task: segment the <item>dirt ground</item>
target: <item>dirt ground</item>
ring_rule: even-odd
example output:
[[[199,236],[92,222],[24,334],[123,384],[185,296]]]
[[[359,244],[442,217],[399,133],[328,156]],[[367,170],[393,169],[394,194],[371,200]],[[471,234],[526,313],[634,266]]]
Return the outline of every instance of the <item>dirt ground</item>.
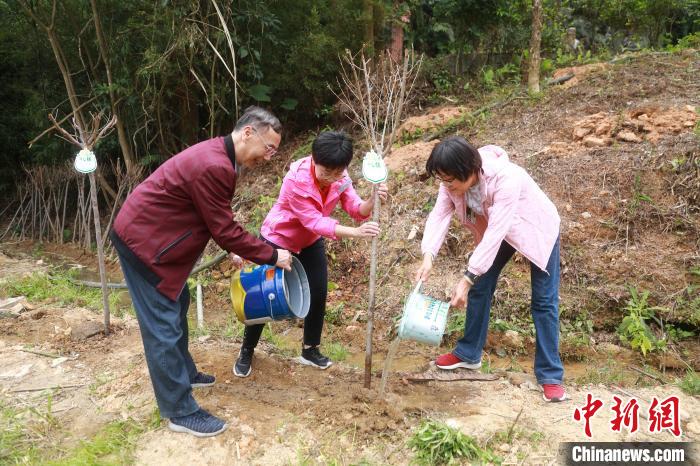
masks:
[[[486,355],[497,381],[408,382],[399,373],[422,371],[435,356],[450,349],[460,332],[448,336],[440,349],[402,341],[384,398],[377,394],[383,360],[419,257],[423,225],[438,187],[424,176],[424,162],[436,141],[415,143],[396,148],[391,158],[390,198],[380,219],[386,230],[381,237],[373,390],[362,389],[368,261],[364,242],[337,241],[329,245],[330,279],[335,285],[329,295],[328,308],[335,316],[324,332],[324,341],[341,343],[350,354],[325,372],[296,364],[301,329],[293,323],[273,324],[274,341],[263,342],[256,353],[252,377],[240,380],[230,372],[241,338],[221,331],[192,335],[190,347],[200,370],[217,375],[217,385],[194,393],[201,406],[225,418],[231,427],[221,436],[204,440],[169,432],[164,424],[143,434],[136,448],[136,464],[191,464],[195,456],[202,464],[407,464],[413,456],[406,442],[422,418],[439,418],[486,444],[515,425],[516,439],[492,446],[506,464],[558,464],[557,443],[584,440],[582,424],[572,419],[575,408],[582,407],[589,392],[605,401],[605,413],[592,418],[593,440],[676,441],[670,433],[648,433],[645,418],[636,434],[615,433],[609,427],[612,396],[637,397],[644,412],[652,398],[680,397],[683,442],[700,439],[700,402],[671,383],[662,384],[629,368],[648,364],[670,382],[688,365],[700,370],[700,344],[697,337],[674,347],[669,356],[643,358],[622,345],[614,334],[632,285],[650,291],[664,319],[697,329],[700,318],[677,300],[694,280],[689,268],[700,265],[700,203],[686,164],[700,156],[697,137],[693,133],[700,104],[700,60],[697,53],[642,57],[588,69],[565,87],[549,88],[539,100],[515,100],[482,123],[457,129],[476,145],[497,144],[505,148],[515,162],[528,169],[558,207],[562,220],[562,324],[573,324],[581,315],[593,321],[594,330],[588,345],[570,347],[562,341],[567,390],[572,400],[557,404],[545,404],[532,376],[533,338],[496,330],[490,332]],[[14,405],[47,407],[47,393],[52,393],[50,408],[62,426],[47,439],[66,448],[90,437],[103,425],[115,419],[148,419],[155,407],[136,320],[129,314],[113,319],[113,334],[99,334],[100,313],[42,301],[16,319],[0,319],[0,399]],[[27,244],[0,244],[0,281],[46,268],[50,263],[78,262],[94,273],[94,257],[63,246],[44,245],[41,265]],[[527,321],[529,295],[527,265],[517,258],[505,270],[496,295],[492,319]],[[292,158],[293,149],[286,149],[272,170],[249,172],[238,186],[237,219],[254,224],[261,195],[274,195],[276,181]],[[472,245],[469,235],[453,227],[425,291],[439,299],[447,297]],[[202,277],[205,288],[205,317],[209,328],[224,328],[232,319],[227,294],[229,267],[225,264]],[[462,114],[464,107],[433,112],[450,116]],[[118,264],[109,268],[111,281],[120,281]],[[365,196],[370,188],[359,180],[357,190]],[[359,179],[359,161],[349,171]]]

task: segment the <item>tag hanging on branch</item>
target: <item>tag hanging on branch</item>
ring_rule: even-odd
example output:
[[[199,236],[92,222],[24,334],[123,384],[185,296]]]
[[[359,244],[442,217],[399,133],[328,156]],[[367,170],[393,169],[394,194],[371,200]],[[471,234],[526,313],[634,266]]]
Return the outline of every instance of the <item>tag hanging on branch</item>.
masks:
[[[90,150],[86,149],[82,149],[77,153],[74,163],[74,168],[79,172],[85,174],[91,173],[95,171],[97,167],[97,163],[95,154]]]
[[[386,166],[381,156],[372,150],[365,154],[362,166],[362,173],[364,178],[371,183],[376,184],[386,181],[388,174]]]

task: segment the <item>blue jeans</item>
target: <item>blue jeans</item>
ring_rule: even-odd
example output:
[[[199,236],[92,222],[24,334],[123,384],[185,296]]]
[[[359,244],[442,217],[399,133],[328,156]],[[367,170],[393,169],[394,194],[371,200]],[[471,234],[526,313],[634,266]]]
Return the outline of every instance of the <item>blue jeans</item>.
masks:
[[[125,258],[119,255],[121,265],[139,324],[147,364],[157,403],[162,417],[167,418],[185,416],[195,412],[200,408],[192,395],[191,381],[198,373],[188,348],[188,328],[187,315],[190,299],[189,291],[186,284],[177,301],[173,301],[161,294],[154,286],[147,282]]]
[[[536,332],[536,346],[534,371],[539,384],[562,384],[563,368],[559,354],[559,286],[560,276],[559,239],[557,239],[547,264],[546,273],[530,262],[531,278],[531,310]],[[468,294],[464,336],[458,342],[453,354],[465,362],[476,363],[480,361],[487,334],[492,300],[500,272],[516,251],[511,245],[503,240],[492,266],[485,274],[481,275]]]

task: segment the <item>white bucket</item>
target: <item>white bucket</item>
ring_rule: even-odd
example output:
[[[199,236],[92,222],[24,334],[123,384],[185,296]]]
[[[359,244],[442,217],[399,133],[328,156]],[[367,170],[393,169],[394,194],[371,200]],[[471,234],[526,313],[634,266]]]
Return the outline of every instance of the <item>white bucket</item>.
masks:
[[[402,339],[409,339],[435,346],[439,346],[445,330],[448,315],[449,303],[440,301],[420,293],[422,282],[420,282],[409,296],[404,306],[402,319],[398,331],[398,336]]]

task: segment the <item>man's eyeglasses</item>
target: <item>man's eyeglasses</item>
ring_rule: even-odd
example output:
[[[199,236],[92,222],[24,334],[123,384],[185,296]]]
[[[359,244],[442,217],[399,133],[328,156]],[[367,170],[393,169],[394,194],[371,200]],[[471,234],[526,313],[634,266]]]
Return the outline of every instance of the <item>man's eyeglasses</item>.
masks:
[[[273,144],[265,142],[265,141],[262,137],[258,132],[256,128],[252,127],[251,127],[253,131],[263,144],[265,145],[266,149],[266,153],[270,155],[271,156],[276,154],[278,150],[278,148]]]

